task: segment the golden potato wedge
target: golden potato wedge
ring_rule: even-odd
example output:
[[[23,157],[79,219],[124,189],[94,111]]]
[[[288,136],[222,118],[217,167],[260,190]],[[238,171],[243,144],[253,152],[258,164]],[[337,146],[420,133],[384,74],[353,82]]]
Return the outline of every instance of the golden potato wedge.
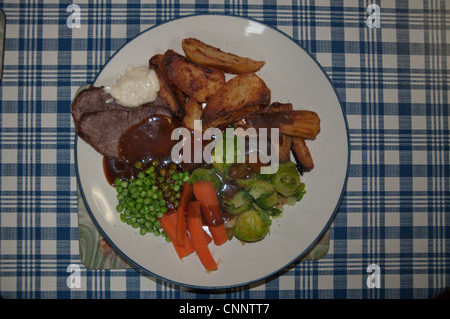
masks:
[[[279,128],[279,133],[289,136],[301,137],[307,139],[315,139],[320,130],[320,119],[315,112],[306,110],[294,110],[290,111],[267,112],[265,113],[261,112],[250,116],[245,119],[248,126],[253,127]]]
[[[187,95],[194,98],[198,102],[202,103],[207,101],[208,97],[217,92],[219,88],[223,86],[225,82],[225,72],[198,65],[181,55],[172,50],[168,50],[165,54],[165,65],[170,80],[182,91]]]
[[[281,163],[290,161],[291,155],[292,138],[293,137],[282,134],[280,134],[279,137],[279,162]]]
[[[203,111],[202,118],[205,122],[209,122],[225,116],[230,116],[230,114],[236,112],[249,106],[256,105],[262,107],[270,103],[271,91],[260,77],[253,73],[247,73],[245,74],[237,75],[228,81],[213,95],[209,99]],[[240,118],[235,119],[239,120]]]
[[[314,167],[314,163],[309,149],[304,139],[300,137],[292,137],[292,141],[291,148],[299,168],[302,173],[311,171]]]
[[[179,118],[182,118],[184,115],[184,104],[185,96],[183,92],[176,86],[172,83],[168,77],[167,72],[164,65],[164,55],[160,54],[157,54],[150,58],[149,63],[149,67],[154,70],[158,77],[160,84],[160,89],[158,94],[164,105],[171,110],[173,114]]]
[[[301,137],[297,137],[280,134],[280,150],[279,161],[281,162],[290,160],[291,150],[294,158],[301,173],[307,172],[311,171],[314,167],[314,163],[309,148],[306,143],[305,139]],[[272,112],[276,112],[293,111],[292,103],[284,103],[274,102],[269,105],[262,111],[268,113]],[[289,150],[286,149],[289,147]]]
[[[183,118],[182,123],[183,127],[184,127],[192,131],[194,131],[194,121],[197,120],[201,120],[202,110],[202,105],[199,103],[194,99],[190,97],[188,97],[186,102],[185,109],[185,115]]]
[[[320,131],[320,119],[316,112],[305,110],[294,110],[292,111],[287,111],[287,114],[290,120],[279,125],[279,132],[286,135],[290,136],[301,137],[307,139],[314,140]]]
[[[239,56],[232,53],[223,52],[220,48],[214,47],[194,38],[187,38],[182,40],[182,47],[187,58],[198,64],[217,69],[222,70],[227,73],[237,74],[248,73],[252,73],[257,71],[263,67],[265,63],[264,61],[256,61],[249,58]]]

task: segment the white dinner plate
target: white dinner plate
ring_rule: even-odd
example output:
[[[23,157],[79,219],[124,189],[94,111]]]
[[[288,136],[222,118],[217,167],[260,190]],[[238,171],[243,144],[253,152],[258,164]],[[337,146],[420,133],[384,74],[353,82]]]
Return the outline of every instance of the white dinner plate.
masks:
[[[281,217],[273,221],[269,234],[260,242],[243,244],[235,238],[221,246],[209,245],[214,257],[218,262],[219,270],[207,273],[194,253],[180,261],[171,244],[151,234],[141,236],[138,231],[120,221],[119,214],[114,210],[117,203],[115,189],[106,182],[102,166],[102,156],[77,136],[75,148],[76,156],[77,181],[88,210],[102,234],[124,258],[145,272],[173,283],[196,288],[218,288],[233,287],[255,282],[277,273],[306,254],[329,227],[338,208],[346,185],[349,159],[348,130],[342,106],[328,77],[315,59],[285,34],[271,27],[247,18],[221,15],[196,15],[184,17],[161,24],[142,32],[116,52],[106,64],[96,78],[94,86],[114,84],[116,75],[124,72],[126,66],[148,65],[149,58],[155,54],[163,53],[170,48],[182,54],[181,39],[189,37],[194,37],[229,52],[259,60],[264,60],[266,64],[258,73],[272,91],[272,102],[291,102],[296,109],[306,109],[316,111],[321,119],[321,131],[316,140],[308,142],[315,165],[314,169],[302,176],[307,192],[303,199],[292,207],[286,206]]]

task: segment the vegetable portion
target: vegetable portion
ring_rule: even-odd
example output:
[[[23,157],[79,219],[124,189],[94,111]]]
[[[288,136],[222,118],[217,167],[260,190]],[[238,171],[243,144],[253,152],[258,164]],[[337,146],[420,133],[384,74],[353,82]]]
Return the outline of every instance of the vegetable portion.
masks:
[[[271,223],[271,219],[264,212],[260,212],[254,209],[251,209],[241,214],[236,218],[235,223],[233,229],[233,234],[239,239],[246,242],[255,242],[263,239],[269,231]]]
[[[177,229],[177,223],[178,215],[176,211],[172,211],[166,214],[165,214],[159,219],[161,227],[167,235],[168,240],[172,242],[174,248],[180,260],[192,253],[194,250],[190,239],[187,232],[187,227],[185,230],[183,236],[183,244],[178,244],[176,240],[178,230]]]
[[[190,201],[187,206],[187,212],[188,228],[193,247],[199,258],[202,263],[207,270],[217,270],[218,268],[217,264],[212,255],[208,247],[208,244],[203,234],[202,221],[201,207],[199,202],[195,201]]]
[[[273,175],[272,180],[275,189],[281,194],[286,197],[293,195],[301,184],[299,175],[296,166],[293,162],[286,162],[279,165],[278,171]]]
[[[199,180],[193,183],[193,190],[196,200],[200,203],[202,216],[205,222],[208,227],[213,238],[214,243],[218,246],[224,244],[228,239],[228,237],[224,225],[224,221],[220,206],[219,200],[215,189],[211,181],[207,180]]]
[[[176,231],[175,240],[177,244],[183,246],[185,242],[185,236],[187,227],[186,216],[186,210],[188,202],[192,200],[193,194],[192,186],[189,182],[185,182],[182,190],[180,199],[180,203],[177,209],[177,218]]]
[[[226,212],[232,215],[236,216],[251,208],[252,206],[253,199],[250,194],[249,194],[244,190],[240,189],[242,190],[237,191],[235,195],[229,199],[228,198],[224,196],[223,198],[223,202],[224,202],[223,206]]]
[[[178,244],[175,240],[177,233],[177,221],[178,217],[177,212],[178,211],[172,210],[165,214],[159,219],[161,227],[167,235],[166,241],[170,241],[172,243],[175,250],[180,260],[194,252],[194,248],[191,241],[187,228],[187,223],[184,232],[184,244],[182,245]],[[203,235],[207,244],[212,243],[212,239],[206,231],[203,231]]]
[[[177,208],[179,205],[181,187],[189,178],[188,172],[182,170],[174,164],[162,165],[157,161],[153,161],[151,166],[145,169],[141,167],[141,162],[136,163],[136,168],[141,170],[136,177],[129,180],[117,178],[114,183],[116,189],[118,204],[115,209],[120,215],[121,221],[126,223],[132,227],[139,230],[140,235],[151,233],[157,236],[161,235],[166,236],[161,227],[159,219],[170,209]]]
[[[284,162],[279,165],[277,173],[271,174],[263,174],[255,173],[241,177],[242,174],[229,173],[238,165],[233,164],[229,167],[227,176],[224,180],[220,198],[221,204],[225,212],[235,217],[232,234],[237,238],[245,242],[252,242],[260,240],[264,238],[268,231],[271,223],[271,218],[277,217],[282,214],[282,207],[286,204],[291,206],[300,201],[305,193],[305,184],[301,183],[299,171],[294,163],[290,162]],[[232,179],[233,175],[241,178]],[[240,171],[245,171],[242,167]]]
[[[202,180],[207,180],[211,181],[213,185],[215,190],[218,191],[220,190],[222,183],[220,179],[212,169],[205,168],[201,167],[200,167],[193,170],[190,176],[190,183],[192,184],[197,181]]]

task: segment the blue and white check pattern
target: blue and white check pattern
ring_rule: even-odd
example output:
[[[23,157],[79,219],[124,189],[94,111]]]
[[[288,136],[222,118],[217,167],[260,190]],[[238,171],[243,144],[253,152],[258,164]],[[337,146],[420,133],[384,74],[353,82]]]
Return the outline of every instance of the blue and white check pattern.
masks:
[[[7,17],[4,72],[0,87],[0,294],[5,298],[430,298],[450,287],[450,222],[449,77],[449,2],[436,0],[384,1],[359,0],[347,1],[322,0],[276,1],[147,1],[54,1],[0,1],[0,5]],[[258,284],[212,294],[187,290],[141,274],[133,269],[107,270],[91,270],[84,268],[80,261],[78,244],[77,195],[73,148],[75,136],[69,106],[76,89],[81,85],[91,82],[104,63],[121,46],[138,33],[156,24],[186,15],[209,13],[231,14],[250,17],[277,28],[292,37],[318,60],[332,80],[343,103],[348,121],[351,149],[350,173],[344,198],[330,231],[330,250],[322,260],[297,262],[281,273]],[[76,264],[81,266],[81,288],[67,288],[68,264]],[[70,14],[66,8],[73,3],[81,7],[81,29],[69,29],[66,22]],[[381,28],[369,28],[367,7],[374,2],[380,7]],[[367,267],[372,264],[380,266],[380,289],[369,289]]]

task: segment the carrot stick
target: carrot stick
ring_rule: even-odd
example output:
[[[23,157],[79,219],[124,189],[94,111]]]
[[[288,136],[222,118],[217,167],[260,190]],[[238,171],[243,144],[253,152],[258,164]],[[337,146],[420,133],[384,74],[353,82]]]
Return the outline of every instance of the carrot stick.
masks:
[[[177,219],[177,212],[173,210],[164,214],[159,220],[161,227],[165,232],[171,240],[174,248],[180,260],[185,257],[194,252],[194,249],[191,241],[188,235],[187,230],[185,230],[184,241],[184,245],[180,245],[175,242],[176,233]]]
[[[183,186],[177,211],[177,219],[176,232],[175,241],[178,245],[183,246],[186,232],[187,228],[186,217],[186,209],[188,201],[192,200],[193,193],[192,188],[192,184],[186,181]]]
[[[204,233],[205,239],[207,244],[211,243],[213,240],[211,236],[209,236],[209,235],[204,229]]]
[[[220,224],[215,226],[213,225],[208,226],[210,232],[212,237],[214,240],[215,245],[219,246],[220,245],[224,244],[228,239],[228,235],[225,228],[224,224]]]
[[[217,270],[218,268],[217,264],[214,259],[207,245],[206,239],[203,233],[201,211],[200,203],[196,201],[190,201],[187,206],[187,220],[188,228],[193,247],[199,258],[204,267],[208,270]]]
[[[193,183],[193,192],[196,200],[200,202],[201,208],[201,212],[204,220],[209,229],[215,245],[221,245],[225,243],[228,239],[227,233],[223,222],[223,218],[218,199],[217,194],[213,185],[211,181],[205,180],[199,180]]]
[[[180,259],[185,257],[194,252],[194,248],[193,248],[192,244],[186,228],[185,233],[184,239],[185,245],[182,246],[177,244],[174,240],[176,232],[177,218],[177,211],[173,210],[163,215],[159,220],[162,228],[171,240],[176,252]],[[204,230],[205,241],[209,244],[212,240],[211,236]]]

